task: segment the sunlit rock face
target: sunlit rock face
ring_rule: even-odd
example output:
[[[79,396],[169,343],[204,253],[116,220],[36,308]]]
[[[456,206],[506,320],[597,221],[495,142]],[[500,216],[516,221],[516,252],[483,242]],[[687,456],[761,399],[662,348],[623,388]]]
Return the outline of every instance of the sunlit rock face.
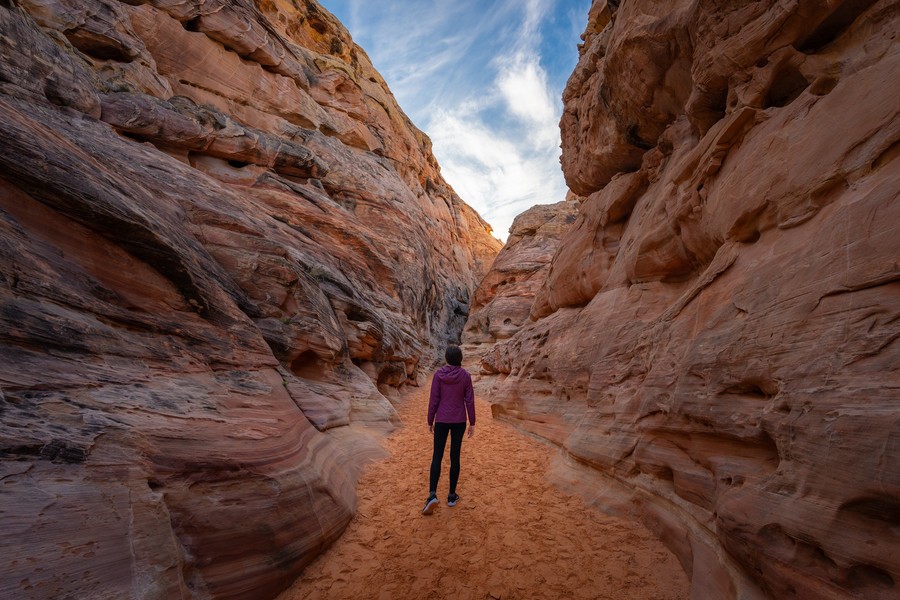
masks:
[[[390,427],[395,412],[383,394],[417,376],[462,329],[473,290],[500,248],[486,224],[444,183],[426,137],[410,123],[367,58],[337,21],[314,2],[149,2],[26,0],[0,3],[0,474],[2,480],[0,598],[264,598],[274,596],[345,527],[355,507],[355,473],[376,447],[359,426]]]
[[[561,445],[591,484],[588,490],[600,502],[636,512],[668,542],[692,577],[694,598],[897,598],[900,590],[900,268],[898,134],[900,130],[900,58],[898,4],[890,1],[710,2],[627,1],[593,3],[579,62],[564,93],[563,169],[571,190],[586,197],[577,221],[564,236],[531,312],[537,319],[485,356],[484,370],[497,374],[494,413]]]
[[[480,284],[473,298],[470,314],[464,330],[463,342],[477,352],[482,348],[490,348],[497,340],[511,338],[528,320],[535,295],[545,282],[552,258],[556,251],[563,233],[569,229],[577,216],[580,203],[574,198],[553,204],[535,206],[516,217],[510,229],[507,241],[488,273]]]

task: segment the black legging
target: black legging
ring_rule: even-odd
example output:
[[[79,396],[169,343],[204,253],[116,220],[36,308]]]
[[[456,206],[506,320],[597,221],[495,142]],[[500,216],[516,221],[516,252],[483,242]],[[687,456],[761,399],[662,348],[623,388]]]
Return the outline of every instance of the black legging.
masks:
[[[455,494],[460,471],[460,455],[463,436],[466,429],[466,423],[447,423],[435,422],[434,427],[434,445],[432,461],[430,471],[430,491],[436,492],[441,472],[441,468],[448,432],[451,438],[450,463],[450,493]]]

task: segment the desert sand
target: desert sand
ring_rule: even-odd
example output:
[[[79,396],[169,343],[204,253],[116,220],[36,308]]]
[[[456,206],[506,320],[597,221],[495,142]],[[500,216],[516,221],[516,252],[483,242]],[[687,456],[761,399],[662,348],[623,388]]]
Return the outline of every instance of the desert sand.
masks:
[[[689,583],[675,557],[640,524],[600,513],[580,499],[549,484],[544,474],[558,450],[491,418],[490,405],[478,398],[476,436],[463,442],[458,493],[462,500],[454,507],[447,507],[449,450],[445,454],[438,494],[442,504],[430,517],[419,514],[427,495],[432,440],[425,424],[429,385],[408,391],[396,405],[404,424],[384,441],[390,456],[368,466],[359,481],[358,512],[342,537],[304,571],[302,577],[277,600],[324,599],[416,599],[420,598],[493,599],[573,598],[623,600],[675,600],[689,598]]]

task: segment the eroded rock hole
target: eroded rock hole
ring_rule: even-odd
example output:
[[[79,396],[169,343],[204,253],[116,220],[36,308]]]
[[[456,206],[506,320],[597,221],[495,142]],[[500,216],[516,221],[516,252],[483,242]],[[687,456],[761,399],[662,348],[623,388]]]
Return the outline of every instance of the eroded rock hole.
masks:
[[[87,55],[100,60],[107,60],[124,63],[130,63],[134,59],[129,48],[117,40],[98,34],[80,29],[63,32],[66,37],[75,48]]]
[[[766,107],[783,107],[788,105],[792,102],[808,87],[809,83],[803,75],[792,65],[784,65],[779,71],[773,81],[768,93],[766,103]]]
[[[200,21],[201,17],[198,17],[182,22],[182,26],[186,31],[193,32],[200,32]]]
[[[893,588],[895,583],[893,577],[886,571],[878,567],[871,565],[855,565],[848,569],[847,580],[848,587],[855,590],[861,590],[874,587],[878,588],[887,589]]]
[[[694,117],[701,132],[705,134],[713,125],[725,117],[727,111],[729,99],[728,88],[724,87],[720,89],[711,91],[707,94],[702,103],[694,112]]]
[[[347,310],[345,314],[348,320],[356,322],[363,322],[371,320],[367,316],[361,309],[355,307]]]
[[[659,479],[674,483],[674,473],[672,469],[667,466],[663,466],[652,470],[652,474],[659,478]]]
[[[628,143],[636,147],[645,150],[653,149],[653,144],[641,138],[637,124],[631,124],[626,131],[626,139]]]
[[[855,499],[841,506],[840,511],[854,514],[868,519],[882,522],[891,527],[895,527],[900,526],[900,503],[892,498],[884,496],[885,497],[867,497]]]
[[[297,376],[304,379],[316,381],[322,381],[325,377],[325,369],[326,363],[319,358],[312,350],[307,350],[295,358],[291,364],[291,371]]]
[[[806,38],[796,45],[799,51],[809,54],[815,53],[831,43],[850,27],[857,18],[876,2],[874,0],[845,0]]]
[[[774,382],[757,380],[747,380],[730,385],[721,391],[719,395],[737,395],[765,400],[774,397],[778,392],[778,386]]]

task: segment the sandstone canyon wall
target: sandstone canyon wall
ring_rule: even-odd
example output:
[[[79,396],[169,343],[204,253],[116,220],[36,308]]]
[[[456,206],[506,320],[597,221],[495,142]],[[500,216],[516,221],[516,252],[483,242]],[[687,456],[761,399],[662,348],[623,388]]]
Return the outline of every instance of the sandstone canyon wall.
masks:
[[[560,475],[610,507],[634,511],[670,545],[692,578],[692,598],[883,599],[900,597],[900,209],[900,144],[900,54],[897,1],[818,0],[741,2],[625,0],[593,3],[578,64],[564,92],[562,167],[571,190],[586,197],[575,225],[565,234],[531,310],[532,322],[487,353],[482,368],[497,379],[492,391],[495,414],[560,444],[566,452]]]
[[[467,357],[472,350],[477,354],[489,348],[498,340],[510,338],[529,320],[530,312],[536,293],[541,289],[549,272],[550,262],[558,248],[560,239],[576,219],[580,207],[575,196],[565,201],[547,205],[537,205],[517,216],[510,228],[507,241],[473,296],[463,336]]]
[[[472,292],[500,247],[487,226],[442,180],[427,138],[410,123],[367,58],[339,23],[314,1],[0,0],[0,276],[0,535],[4,552],[0,589],[2,598],[264,598],[274,596],[343,529],[355,508],[354,475],[374,446],[361,426],[389,427],[395,413],[382,392],[416,380],[420,362],[428,366],[463,326]]]

